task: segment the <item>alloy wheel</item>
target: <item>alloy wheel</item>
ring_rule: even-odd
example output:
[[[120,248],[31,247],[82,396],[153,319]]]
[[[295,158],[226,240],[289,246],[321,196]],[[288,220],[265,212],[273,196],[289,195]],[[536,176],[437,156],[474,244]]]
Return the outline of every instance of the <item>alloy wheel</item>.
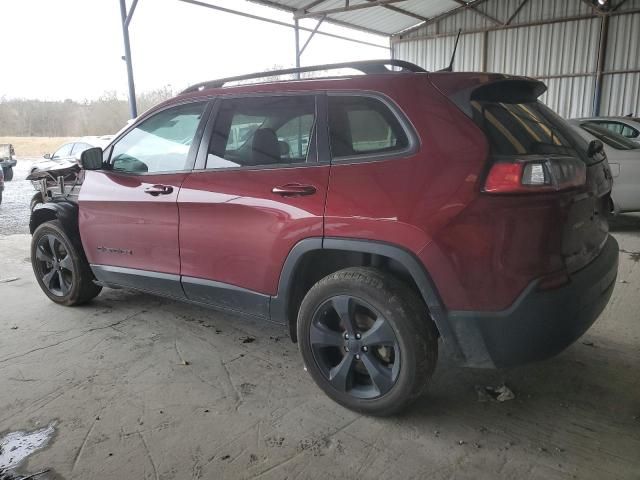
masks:
[[[62,297],[67,295],[71,290],[74,279],[73,262],[70,254],[63,243],[57,236],[50,234],[45,234],[40,237],[36,246],[36,262],[38,273],[43,284],[48,291],[54,295]]]
[[[395,333],[389,322],[374,307],[364,300],[347,295],[339,295],[326,300],[315,312],[309,331],[309,337],[314,359],[326,380],[337,390],[359,398],[370,399],[379,397],[390,391],[399,376],[401,360],[399,344]]]

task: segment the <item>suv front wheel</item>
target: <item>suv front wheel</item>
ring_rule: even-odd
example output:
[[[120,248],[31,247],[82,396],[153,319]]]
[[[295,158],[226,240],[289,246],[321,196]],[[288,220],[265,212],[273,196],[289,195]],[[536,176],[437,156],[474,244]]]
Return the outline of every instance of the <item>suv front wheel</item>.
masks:
[[[298,317],[298,336],[300,349],[306,366],[313,379],[324,392],[334,400],[347,408],[371,415],[383,416],[392,415],[405,407],[422,393],[435,368],[437,360],[437,335],[425,305],[412,289],[392,276],[373,268],[349,268],[329,275],[312,287],[303,300]]]
[[[94,283],[94,277],[82,250],[73,242],[65,232],[58,220],[43,223],[34,231],[31,244],[31,263],[38,283],[46,295],[54,302],[62,305],[71,306],[85,303],[92,299],[99,294],[102,288]]]

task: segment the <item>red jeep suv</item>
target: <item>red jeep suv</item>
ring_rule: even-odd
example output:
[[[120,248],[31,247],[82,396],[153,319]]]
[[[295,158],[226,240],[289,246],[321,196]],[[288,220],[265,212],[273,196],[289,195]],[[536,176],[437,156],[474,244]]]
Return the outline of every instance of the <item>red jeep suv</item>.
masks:
[[[537,98],[547,90],[542,82],[528,78],[482,73],[429,73],[412,64],[394,59],[293,69],[199,83],[142,115],[104,150],[90,149],[81,154],[85,177],[78,197],[47,202],[31,214],[33,270],[43,291],[57,304],[74,305],[89,301],[104,287],[130,288],[286,324],[314,381],[333,399],[348,408],[375,415],[392,415],[420,395],[436,367],[439,339],[462,366],[505,368],[555,355],[579,338],[603,311],[614,288],[618,263],[618,244],[607,232],[612,179],[600,142],[587,143]],[[336,68],[359,70],[357,75],[281,81],[282,75]],[[245,81],[274,75],[281,80],[250,84]]]

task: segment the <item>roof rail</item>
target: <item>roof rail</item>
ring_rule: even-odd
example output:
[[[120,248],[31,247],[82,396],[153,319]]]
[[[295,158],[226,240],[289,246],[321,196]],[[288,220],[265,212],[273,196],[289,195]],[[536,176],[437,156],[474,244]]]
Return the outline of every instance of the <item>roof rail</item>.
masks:
[[[400,60],[392,59],[387,59],[383,60],[371,60],[320,65],[306,67],[285,69],[248,74],[199,83],[191,86],[180,93],[182,94],[189,93],[209,88],[219,88],[230,82],[270,77],[281,75],[300,73],[348,68],[354,69],[366,74],[399,73],[424,73],[426,70],[412,63]],[[400,68],[400,70],[388,70],[387,66]]]

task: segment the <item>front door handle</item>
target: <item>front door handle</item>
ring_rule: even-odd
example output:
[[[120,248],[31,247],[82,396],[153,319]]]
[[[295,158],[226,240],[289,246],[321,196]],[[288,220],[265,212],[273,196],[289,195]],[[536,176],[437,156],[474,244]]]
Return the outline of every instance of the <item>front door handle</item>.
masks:
[[[272,193],[280,195],[285,197],[298,196],[306,196],[315,194],[317,190],[314,186],[310,185],[290,184],[285,185],[272,188]]]
[[[146,193],[153,196],[163,195],[167,195],[172,193],[173,191],[173,187],[168,185],[154,185],[152,186],[147,188],[143,191]]]

